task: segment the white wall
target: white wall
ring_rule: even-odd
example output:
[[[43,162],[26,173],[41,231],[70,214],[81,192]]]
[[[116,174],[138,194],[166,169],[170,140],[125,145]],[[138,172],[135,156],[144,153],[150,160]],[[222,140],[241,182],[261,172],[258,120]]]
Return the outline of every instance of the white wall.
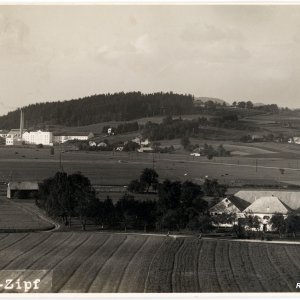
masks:
[[[52,145],[53,143],[53,136],[52,132],[46,131],[39,131],[41,130],[37,131],[25,132],[22,137],[26,144],[33,144]]]

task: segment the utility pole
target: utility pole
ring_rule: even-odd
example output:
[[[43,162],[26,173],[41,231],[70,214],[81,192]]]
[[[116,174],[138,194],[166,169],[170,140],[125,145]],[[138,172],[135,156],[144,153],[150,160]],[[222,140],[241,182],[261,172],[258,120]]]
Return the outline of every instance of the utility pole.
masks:
[[[256,174],[258,169],[258,163],[256,158]]]
[[[154,158],[154,154],[153,152],[152,159],[152,168],[154,171],[155,167],[155,162]]]
[[[59,168],[61,172],[63,172],[62,157],[62,152],[61,143],[60,145],[60,149],[59,164]]]

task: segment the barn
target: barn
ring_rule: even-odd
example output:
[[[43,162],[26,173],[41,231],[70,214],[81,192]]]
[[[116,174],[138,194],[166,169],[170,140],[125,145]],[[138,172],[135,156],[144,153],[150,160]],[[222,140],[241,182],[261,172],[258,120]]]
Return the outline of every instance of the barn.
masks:
[[[33,193],[38,191],[39,187],[38,186],[38,182],[34,181],[22,181],[20,182],[9,182],[7,188],[7,198],[11,199],[12,198],[18,194],[19,196],[22,195],[24,196],[19,198],[26,198],[30,197]]]

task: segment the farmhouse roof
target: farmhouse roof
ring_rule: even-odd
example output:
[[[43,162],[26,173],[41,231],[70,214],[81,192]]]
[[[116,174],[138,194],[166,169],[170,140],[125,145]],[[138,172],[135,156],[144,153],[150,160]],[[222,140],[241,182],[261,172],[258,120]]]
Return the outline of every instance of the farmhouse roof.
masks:
[[[8,187],[12,190],[37,190],[38,188],[38,182],[34,181],[22,181],[20,182],[10,182],[8,183]]]
[[[281,202],[279,198],[275,196],[267,196],[263,197],[260,197],[244,210],[244,212],[259,213],[265,213],[270,214],[279,213],[286,214],[290,211],[289,210],[285,204]]]
[[[8,134],[9,132],[9,130],[0,130],[0,134]]]
[[[225,198],[212,207],[210,208],[210,212],[215,212],[234,213],[239,213],[243,211],[248,205],[249,207],[249,203],[248,203],[242,199],[240,199],[234,196],[230,196]]]
[[[297,210],[300,209],[300,191],[295,191],[275,190],[242,190],[234,194],[234,196],[242,199],[250,203],[251,204],[252,203],[257,199],[263,197],[273,196],[279,198],[282,203],[289,208],[293,210]]]

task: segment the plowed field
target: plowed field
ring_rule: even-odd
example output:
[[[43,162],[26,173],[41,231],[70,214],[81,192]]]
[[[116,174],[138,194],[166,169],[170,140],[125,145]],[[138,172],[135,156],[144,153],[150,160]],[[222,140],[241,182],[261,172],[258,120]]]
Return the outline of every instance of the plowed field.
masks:
[[[0,234],[0,270],[46,270],[53,273],[52,287],[38,292],[290,292],[296,292],[296,283],[300,281],[300,245],[268,244],[233,241],[186,238],[157,236],[151,236],[74,232],[40,232],[38,233],[18,233]]]

